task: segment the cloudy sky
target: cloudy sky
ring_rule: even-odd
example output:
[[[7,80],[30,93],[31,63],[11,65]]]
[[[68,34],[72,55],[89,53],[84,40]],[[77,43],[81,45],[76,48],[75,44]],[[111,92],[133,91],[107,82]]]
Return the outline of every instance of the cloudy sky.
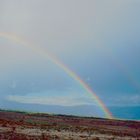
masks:
[[[73,71],[77,74],[91,87],[107,106],[140,106],[140,55],[139,56],[140,48],[140,26],[139,28],[140,22],[140,1],[138,0],[79,0],[0,0],[0,34],[6,33],[11,36],[15,35],[30,43],[35,45],[42,50],[48,50],[53,54],[58,57],[61,62],[65,64]],[[0,101],[11,101],[19,103],[31,103],[51,105],[73,106],[82,105],[97,105],[94,101],[79,84],[60,67],[55,64],[48,59],[43,57],[37,51],[35,52],[21,43],[7,39],[1,35],[0,38]]]

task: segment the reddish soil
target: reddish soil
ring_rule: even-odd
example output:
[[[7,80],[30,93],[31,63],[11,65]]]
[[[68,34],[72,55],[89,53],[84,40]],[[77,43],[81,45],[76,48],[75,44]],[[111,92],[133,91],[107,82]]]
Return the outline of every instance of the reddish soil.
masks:
[[[140,140],[140,122],[132,121],[114,120],[97,118],[85,117],[68,116],[62,115],[36,114],[38,113],[31,114],[31,113],[16,112],[8,111],[0,111],[0,140]]]

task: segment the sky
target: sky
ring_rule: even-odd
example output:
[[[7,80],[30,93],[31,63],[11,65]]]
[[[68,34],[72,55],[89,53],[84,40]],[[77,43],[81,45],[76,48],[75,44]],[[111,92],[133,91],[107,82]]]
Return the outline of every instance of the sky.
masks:
[[[71,70],[75,72],[83,81],[89,85],[106,106],[123,107],[129,107],[140,106],[140,54],[139,56],[140,48],[140,26],[140,15],[139,17],[140,9],[139,10],[140,0],[76,0],[26,0],[23,1],[19,0],[0,0],[0,34],[5,33],[11,36],[17,36],[26,42],[30,43],[32,47],[37,46],[38,50],[46,51],[46,50],[58,58],[65,65]],[[43,56],[38,51],[34,51],[29,47],[21,43],[0,36],[0,102],[12,102],[19,103],[45,105],[71,106],[88,105],[97,106],[100,111],[100,108],[83,87],[82,87],[62,68]],[[8,104],[8,108],[10,109],[12,105]],[[98,115],[102,117],[102,113]]]

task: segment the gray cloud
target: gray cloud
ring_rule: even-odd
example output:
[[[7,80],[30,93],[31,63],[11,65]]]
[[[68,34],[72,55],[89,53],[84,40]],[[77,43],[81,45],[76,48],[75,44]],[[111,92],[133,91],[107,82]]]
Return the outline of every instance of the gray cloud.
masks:
[[[139,27],[140,23],[139,8],[140,2],[137,0],[119,0],[115,1],[109,0],[104,1],[102,0],[72,0],[68,1],[64,0],[26,0],[22,1],[16,0],[4,1],[0,0],[0,32],[11,32],[23,37],[30,42],[34,42],[39,48],[46,48],[50,50],[56,55],[73,70],[85,80],[90,79],[88,82],[91,87],[96,90],[97,94],[101,96],[104,101],[110,96],[114,99],[114,93],[118,94],[118,97],[121,98],[121,94],[124,93],[132,94],[138,90],[134,83],[139,83],[139,72],[140,68],[139,61],[139,41],[140,29]],[[43,58],[38,53],[34,53],[20,44],[0,38],[0,94],[3,96],[11,93],[23,95],[33,91],[34,92],[39,92],[43,90],[55,88],[59,91],[64,90],[69,87],[79,89],[79,85],[62,70],[47,60]],[[13,80],[18,80],[18,86],[15,87],[13,83],[12,87],[16,88],[12,89],[9,86]],[[131,99],[139,104],[138,98],[129,98]],[[120,101],[116,101],[117,104]],[[122,65],[123,68],[119,67]],[[117,64],[122,63],[121,65]]]

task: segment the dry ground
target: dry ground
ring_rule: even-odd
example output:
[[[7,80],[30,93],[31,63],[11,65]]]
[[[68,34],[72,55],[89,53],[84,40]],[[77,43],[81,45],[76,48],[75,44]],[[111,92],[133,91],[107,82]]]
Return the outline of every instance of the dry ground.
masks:
[[[38,114],[34,114],[19,112],[4,111],[0,111],[0,140],[140,140],[140,122],[132,121],[111,120],[107,119],[93,118],[82,117],[70,116],[60,115]]]

